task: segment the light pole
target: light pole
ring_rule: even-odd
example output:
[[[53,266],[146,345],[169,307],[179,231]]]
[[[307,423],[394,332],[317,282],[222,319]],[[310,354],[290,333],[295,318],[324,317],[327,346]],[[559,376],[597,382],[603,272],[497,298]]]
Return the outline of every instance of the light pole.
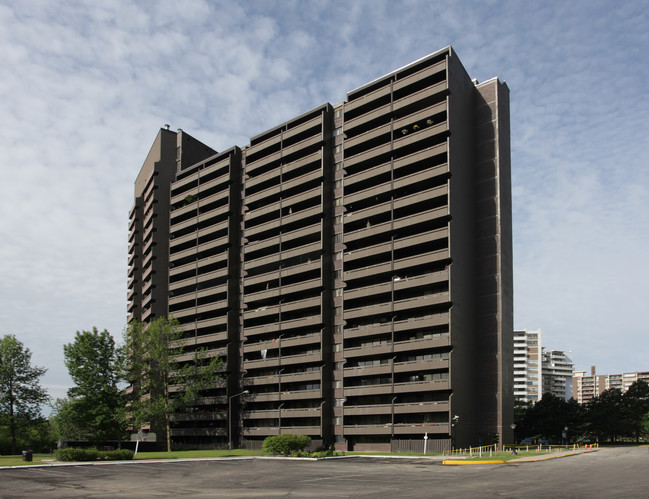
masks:
[[[451,449],[454,449],[454,435],[456,439],[456,426],[458,425],[460,418],[457,414],[452,417],[451,430]]]
[[[564,441],[564,445],[567,445],[568,443],[568,437],[567,439],[568,432],[567,434],[569,427],[567,426],[566,425],[563,429],[563,431],[562,436]]]
[[[516,425],[517,424],[513,423],[510,425],[511,431],[512,429],[513,444],[512,448],[515,454],[516,452],[516,440],[515,431]]]
[[[230,396],[228,400],[228,439],[229,449],[232,450],[232,399],[248,393],[250,392],[248,390],[244,390],[244,391],[234,395]]]

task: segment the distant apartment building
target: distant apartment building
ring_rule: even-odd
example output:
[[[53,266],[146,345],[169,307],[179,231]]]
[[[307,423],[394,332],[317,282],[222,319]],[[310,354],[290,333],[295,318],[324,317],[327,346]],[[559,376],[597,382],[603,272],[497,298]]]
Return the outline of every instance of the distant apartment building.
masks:
[[[428,435],[428,450],[511,438],[512,408],[512,250],[508,88],[496,78],[483,83],[471,80],[450,46],[349,92],[345,101],[335,106],[326,103],[251,138],[249,145],[217,152],[182,131],[160,130],[135,183],[135,202],[130,214],[128,320],[146,321],[172,313],[186,329],[189,350],[204,347],[225,360],[223,379],[174,420],[172,431],[175,446],[221,446],[230,440],[258,448],[265,437],[286,432],[309,435],[314,441],[341,449],[390,450]]]
[[[572,397],[572,383],[573,363],[569,352],[554,350],[546,351],[542,344],[542,333],[540,329],[535,331],[519,330],[514,331],[514,399],[534,402],[540,400],[545,393],[549,393],[567,400]]]
[[[592,365],[590,375],[586,375],[586,371],[575,371],[572,381],[574,397],[579,403],[587,403],[595,397],[599,395],[606,390],[613,388],[626,392],[633,383],[639,380],[649,383],[649,372],[634,372],[617,374],[597,375],[595,366]]]
[[[572,381],[574,365],[569,352],[554,350],[545,351],[544,348],[542,363],[542,375],[543,385],[542,390],[543,394],[550,393],[565,400],[568,400],[573,397],[573,390]]]
[[[514,397],[516,400],[536,402],[541,399],[543,393],[542,372],[543,355],[542,354],[542,334],[540,329],[535,331],[521,330],[514,331]]]

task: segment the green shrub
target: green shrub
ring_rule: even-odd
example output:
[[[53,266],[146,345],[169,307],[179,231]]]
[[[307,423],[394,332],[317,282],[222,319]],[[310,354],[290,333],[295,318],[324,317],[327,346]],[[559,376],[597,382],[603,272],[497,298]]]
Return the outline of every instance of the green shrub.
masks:
[[[263,441],[263,450],[274,455],[281,454],[285,456],[297,451],[301,451],[311,443],[311,438],[305,435],[284,434],[280,435],[268,437]]]
[[[95,448],[89,448],[85,449],[77,448],[67,448],[63,449],[60,449],[55,452],[56,459],[60,461],[85,461],[108,460],[133,460],[134,451],[127,449],[119,449],[111,451],[99,451]]]

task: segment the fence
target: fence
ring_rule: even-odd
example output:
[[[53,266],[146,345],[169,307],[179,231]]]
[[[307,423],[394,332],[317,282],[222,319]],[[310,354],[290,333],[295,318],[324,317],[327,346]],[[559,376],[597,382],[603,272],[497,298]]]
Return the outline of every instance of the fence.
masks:
[[[423,438],[419,439],[397,439],[391,440],[391,452],[396,453],[424,453],[424,442],[426,441]],[[426,453],[443,453],[451,448],[451,443],[450,439],[435,439],[429,438],[426,442]]]

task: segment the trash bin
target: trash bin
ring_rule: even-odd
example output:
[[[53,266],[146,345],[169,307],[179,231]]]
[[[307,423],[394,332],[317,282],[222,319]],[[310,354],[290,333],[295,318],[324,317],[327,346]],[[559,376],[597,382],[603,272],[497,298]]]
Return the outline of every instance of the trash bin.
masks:
[[[25,461],[32,462],[33,460],[33,451],[31,450],[23,450],[22,453],[22,460]]]

